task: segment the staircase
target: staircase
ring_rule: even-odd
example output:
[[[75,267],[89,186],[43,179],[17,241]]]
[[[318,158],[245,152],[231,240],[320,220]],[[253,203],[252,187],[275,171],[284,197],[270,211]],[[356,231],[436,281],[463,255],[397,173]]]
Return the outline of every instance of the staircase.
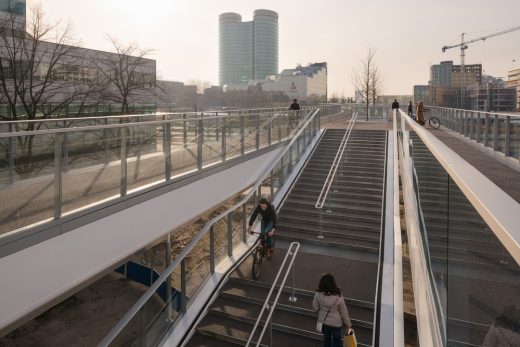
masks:
[[[374,302],[377,278],[386,146],[386,131],[353,131],[344,158],[342,174],[338,179],[335,192],[331,190],[330,213],[323,211],[323,239],[316,238],[320,231],[319,213],[314,206],[338,149],[345,130],[327,130],[288,196],[279,212],[276,235],[277,247],[273,260],[264,264],[260,280],[254,282],[251,277],[251,258],[246,259],[232,275],[208,310],[207,314],[198,325],[187,346],[243,346],[248,338],[282,260],[289,242],[298,241],[303,245],[295,261],[295,292],[298,299],[294,304],[287,300],[290,290],[286,287],[273,316],[273,346],[321,346],[323,336],[315,331],[317,315],[312,308],[312,302],[320,276],[324,272],[333,272],[342,290],[357,337],[360,346],[373,346]],[[267,345],[267,332],[261,344]]]

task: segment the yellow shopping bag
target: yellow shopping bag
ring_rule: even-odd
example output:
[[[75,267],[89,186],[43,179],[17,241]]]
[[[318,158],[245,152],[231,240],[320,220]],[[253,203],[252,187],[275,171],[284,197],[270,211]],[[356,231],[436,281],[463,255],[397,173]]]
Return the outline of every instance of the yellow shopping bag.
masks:
[[[357,341],[354,330],[351,330],[351,334],[345,336],[343,340],[343,347],[357,347]]]

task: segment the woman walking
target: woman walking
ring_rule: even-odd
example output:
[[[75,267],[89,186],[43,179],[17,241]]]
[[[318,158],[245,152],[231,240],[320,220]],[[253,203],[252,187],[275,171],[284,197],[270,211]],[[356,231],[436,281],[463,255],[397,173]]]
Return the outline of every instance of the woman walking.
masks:
[[[341,347],[341,343],[344,333],[342,335],[342,325],[346,325],[347,329],[350,330],[352,326],[344,300],[341,294],[341,290],[337,287],[334,276],[328,273],[321,276],[318,288],[313,301],[313,309],[318,312],[318,317],[317,330],[321,330],[324,336],[324,347]]]

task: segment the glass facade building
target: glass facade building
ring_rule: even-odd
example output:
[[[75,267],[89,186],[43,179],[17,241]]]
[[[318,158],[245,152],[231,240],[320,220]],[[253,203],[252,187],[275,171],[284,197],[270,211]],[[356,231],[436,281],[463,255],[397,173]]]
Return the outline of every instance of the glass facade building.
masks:
[[[24,0],[0,0],[0,11],[10,13],[21,16],[25,16],[26,12],[26,1]]]
[[[278,13],[268,10],[255,10],[253,21],[243,22],[241,16],[235,13],[224,13],[219,16],[219,80],[221,85],[237,83],[246,83],[253,79],[262,79],[269,75],[278,73]]]

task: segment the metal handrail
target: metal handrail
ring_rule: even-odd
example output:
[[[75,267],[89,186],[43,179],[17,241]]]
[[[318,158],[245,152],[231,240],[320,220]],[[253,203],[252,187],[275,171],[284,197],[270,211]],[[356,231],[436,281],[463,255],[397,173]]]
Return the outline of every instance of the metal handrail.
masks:
[[[436,106],[426,105],[425,104],[424,108],[429,109],[443,110],[458,111],[463,111],[470,112],[478,114],[483,114],[505,116],[520,118],[520,114],[516,113],[507,113],[490,111],[472,110],[453,108]]]
[[[185,118],[177,119],[156,120],[150,121],[115,124],[100,125],[66,128],[61,128],[40,130],[22,131],[14,132],[0,133],[0,138],[8,138],[24,136],[52,134],[94,130],[123,128],[136,126],[135,127],[150,125],[162,125],[182,121],[192,121],[220,119],[234,118],[242,116],[246,116],[257,115],[255,114],[236,114],[232,115],[212,116],[194,118],[184,119]]]
[[[38,119],[0,120],[0,124],[34,123],[45,123],[52,122],[73,121],[92,120],[107,119],[113,119],[136,118],[162,116],[188,116],[192,115],[197,116],[201,116],[201,114],[208,113],[208,116],[219,117],[224,116],[253,115],[257,113],[244,113],[244,111],[248,111],[260,113],[263,112],[269,112],[290,111],[286,108],[260,108],[258,109],[238,109],[222,111],[184,112],[161,112],[141,114],[119,115],[99,116],[87,117],[89,116],[81,117],[51,118]],[[317,106],[303,106],[301,110],[316,108],[320,108]],[[219,113],[223,113],[222,115],[218,115]]]
[[[292,150],[292,145],[296,142],[303,131],[319,113],[319,107],[307,120],[290,142],[278,156],[272,159],[269,164],[259,176],[259,178],[251,187],[250,191],[239,201],[217,216],[206,222],[202,229],[198,232],[175,259],[162,273],[141,297],[112,329],[99,344],[99,346],[108,346],[128,324],[159,288],[164,281],[168,278],[194,248],[202,238],[206,236],[215,223],[222,219],[237,208],[241,206],[248,201],[251,196],[256,193],[257,188],[263,184],[265,178],[284,156],[290,150]]]
[[[337,169],[341,160],[353,127],[357,117],[357,113],[356,112],[349,122],[349,125],[343,137],[337,152],[321,191],[315,205],[316,209],[322,209],[331,187],[333,179],[337,171]]]
[[[269,342],[268,346],[272,347],[272,316],[277,305],[280,296],[283,290],[290,271],[292,271],[292,292],[289,301],[296,302],[296,298],[294,292],[294,262],[300,247],[300,242],[292,242],[290,245],[282,262],[279,270],[275,278],[252,330],[246,344],[246,347],[250,345],[266,309],[269,310],[268,316],[259,337],[257,338],[256,347],[260,346],[260,344],[268,326],[270,331],[269,338]],[[291,256],[291,259],[277,293],[273,303],[269,306],[269,302],[287,261]]]

